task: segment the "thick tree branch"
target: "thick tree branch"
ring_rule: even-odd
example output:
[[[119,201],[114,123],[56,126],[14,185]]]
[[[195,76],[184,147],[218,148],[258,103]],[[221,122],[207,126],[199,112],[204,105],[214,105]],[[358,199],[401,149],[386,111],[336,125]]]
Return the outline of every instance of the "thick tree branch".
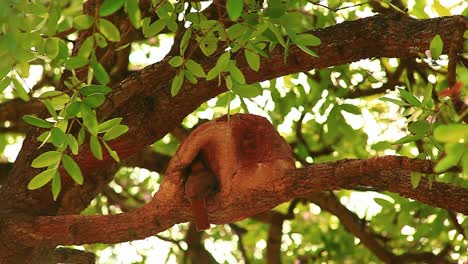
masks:
[[[408,171],[432,172],[432,165],[430,161],[412,159],[394,156],[384,156],[363,160],[344,160],[332,163],[315,164],[302,169],[297,169],[286,173],[280,180],[262,190],[242,190],[238,199],[226,201],[217,199],[216,195],[207,201],[210,222],[220,224],[232,222],[271,208],[294,197],[303,197],[316,192],[350,188],[357,186],[371,186],[383,191],[390,191],[435,206],[462,213],[468,215],[468,190],[463,188],[443,183],[433,182],[430,189],[428,181],[423,179],[417,188],[413,189]],[[151,202],[136,210],[118,215],[92,216],[69,215],[63,216],[42,216],[36,217],[13,215],[4,218],[0,236],[27,246],[44,245],[75,245],[101,242],[106,243],[115,243],[143,238],[165,230],[175,224],[192,220],[188,202],[182,198],[182,182],[164,179],[160,189]],[[251,203],[245,201],[256,201]]]

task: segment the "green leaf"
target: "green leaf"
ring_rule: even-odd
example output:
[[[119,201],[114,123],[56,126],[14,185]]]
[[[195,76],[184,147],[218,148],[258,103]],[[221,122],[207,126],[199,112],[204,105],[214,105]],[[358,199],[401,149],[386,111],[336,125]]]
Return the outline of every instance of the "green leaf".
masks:
[[[320,45],[321,41],[319,38],[314,35],[310,34],[301,34],[293,37],[292,40],[295,44],[305,46],[316,46]]]
[[[74,56],[76,57],[72,57],[67,60],[64,65],[67,69],[71,70],[84,67],[85,66],[88,64],[88,59],[80,56]]]
[[[143,33],[145,38],[149,38],[154,36],[161,32],[166,26],[166,21],[162,19],[160,19],[147,26],[143,25]]]
[[[81,171],[79,167],[76,163],[69,155],[65,154],[64,154],[62,158],[62,162],[63,166],[67,172],[75,182],[81,185],[82,185],[83,181],[83,177]]]
[[[463,143],[458,143],[454,144],[450,143],[446,145],[446,156],[439,161],[434,168],[434,171],[437,173],[443,172],[454,166],[456,166],[464,154],[464,153],[468,153],[467,149]]]
[[[245,84],[234,84],[231,90],[236,94],[242,97],[247,98],[252,98],[258,96],[262,94],[262,90],[261,86],[257,83],[253,84],[249,84],[251,85]]]
[[[3,93],[4,90],[9,86],[11,82],[11,78],[9,77],[5,77],[4,79],[0,81],[0,94]]]
[[[408,126],[408,130],[412,133],[416,135],[424,135],[429,129],[430,128],[430,124],[425,120],[419,120],[417,121],[412,123]]]
[[[192,35],[192,31],[191,28],[188,28],[184,33],[182,39],[181,38],[180,50],[180,54],[182,55],[184,54],[189,42]]]
[[[105,142],[103,142],[103,143],[109,154],[116,162],[120,162],[120,160],[117,152],[111,149],[109,145]]]
[[[464,124],[449,124],[447,125],[441,125],[435,128],[434,132],[434,136],[436,140],[443,142],[450,143],[456,143],[462,140],[468,140],[468,125]]]
[[[61,190],[61,177],[58,171],[54,174],[52,181],[52,192],[54,201],[56,200]]]
[[[31,125],[43,128],[50,128],[53,126],[50,123],[40,118],[30,115],[26,115],[22,117],[23,120],[29,124],[31,124]]]
[[[73,135],[69,134],[67,134],[67,143],[71,151],[74,155],[77,155],[78,153],[78,148],[79,146],[77,141]]]
[[[14,85],[16,94],[21,100],[25,101],[29,101],[30,99],[28,94],[23,86],[20,81],[19,81],[15,78],[13,78],[12,81]]]
[[[431,56],[433,59],[437,59],[442,53],[443,49],[443,42],[440,36],[441,35],[437,35],[431,40],[430,47]]]
[[[95,40],[95,41],[100,48],[103,48],[107,46],[107,41],[103,35],[98,32],[97,32],[93,34],[93,36]]]
[[[95,135],[97,134],[97,130],[98,124],[95,113],[90,107],[83,103],[82,105],[81,103],[81,113],[83,121],[83,123],[88,130],[89,130],[90,134]]]
[[[400,139],[393,143],[394,144],[403,144],[411,142],[422,139],[423,137],[423,135],[408,135],[410,136],[406,136]]]
[[[92,16],[86,15],[77,15],[73,20],[73,27],[79,30],[84,30],[90,28],[93,24],[94,23],[94,19]]]
[[[81,127],[78,133],[77,140],[78,141],[78,145],[82,145],[84,143],[85,137],[85,129],[82,127]]]
[[[78,113],[80,110],[81,106],[81,102],[77,101],[75,101],[68,105],[66,112],[67,110],[67,116],[70,117],[75,117]]]
[[[107,86],[103,85],[88,85],[79,89],[79,91],[82,95],[87,96],[94,94],[101,94],[105,95],[112,91],[112,89]]]
[[[35,176],[29,183],[28,185],[28,189],[31,190],[37,189],[43,186],[49,182],[54,176],[57,172],[57,170],[56,168],[52,168],[44,171]]]
[[[238,19],[240,16],[242,12],[243,8],[243,0],[227,0],[226,5],[227,12],[230,19],[234,21]]]
[[[279,30],[275,25],[270,22],[265,22],[268,24],[268,28],[272,31],[275,36],[280,44],[285,48],[287,47],[286,42],[284,40],[283,36]]]
[[[304,45],[296,44],[298,47],[309,55],[315,57],[319,57],[316,53],[305,46]]]
[[[99,19],[98,22],[98,28],[99,30],[108,40],[113,41],[115,42],[120,41],[120,34],[119,30],[114,24],[109,21],[105,19]]]
[[[344,104],[340,105],[340,108],[345,111],[352,114],[356,115],[360,115],[361,113],[361,112],[360,108],[354,105],[350,104]]]
[[[206,75],[201,65],[198,63],[190,59],[186,61],[185,66],[186,70],[193,74],[195,76],[201,78],[206,77]]]
[[[90,143],[90,148],[93,155],[96,159],[101,160],[102,160],[102,148],[97,137],[93,135],[91,135],[89,143]]]
[[[116,138],[120,136],[128,131],[128,126],[124,125],[116,125],[114,126],[104,134],[103,139],[106,141],[108,141]]]
[[[110,78],[106,70],[101,63],[100,63],[96,61],[92,63],[92,67],[94,71],[94,75],[100,84],[106,85],[107,84],[110,82]]]
[[[255,71],[258,71],[260,67],[260,58],[258,54],[246,49],[244,51],[245,57],[250,68]]]
[[[228,68],[230,75],[232,78],[232,80],[239,84],[245,84],[246,82],[245,78],[242,72],[235,64],[231,62]]]
[[[411,172],[411,181],[413,189],[416,189],[418,186],[420,182],[422,175],[422,173],[416,172]]]
[[[403,99],[411,105],[417,107],[421,107],[422,105],[422,103],[413,95],[407,91],[403,89],[399,89],[400,94]]]
[[[39,168],[46,167],[52,165],[54,165],[58,163],[61,157],[62,153],[58,151],[49,151],[43,153],[37,157],[33,160],[31,166],[34,168]]]
[[[45,42],[44,49],[45,53],[48,57],[52,59],[56,57],[58,55],[59,51],[59,40],[56,38],[47,38]]]
[[[409,106],[409,104],[403,101],[396,99],[384,97],[379,99],[382,101],[390,102],[401,106]]]
[[[231,53],[229,52],[223,52],[225,53],[221,54],[217,61],[215,66],[219,71],[220,72],[224,71],[227,67],[229,63],[231,55]]]
[[[99,9],[99,15],[102,16],[107,16],[112,14],[118,10],[122,7],[125,1],[126,0],[105,0],[101,5]]]
[[[173,67],[175,68],[181,66],[183,62],[183,58],[180,56],[175,56],[171,58],[168,63]]]
[[[134,26],[134,27],[138,29],[140,27],[141,21],[141,12],[139,6],[138,0],[126,0],[126,10],[130,20]]]
[[[83,102],[83,103],[87,105],[91,108],[96,108],[103,104],[106,98],[105,97],[103,94],[92,94],[84,99]]]
[[[120,122],[124,119],[120,118],[115,118],[108,120],[98,125],[98,131],[101,132],[105,132],[107,131],[116,125],[120,124]]]
[[[52,144],[56,147],[61,147],[67,141],[67,137],[65,133],[60,129],[56,127],[53,127],[51,131],[51,138]]]
[[[184,80],[184,70],[181,70],[174,78],[172,82],[171,89],[171,94],[172,96],[176,96],[180,90],[183,84]]]
[[[70,102],[70,96],[65,93],[61,91],[48,91],[43,93],[39,96],[40,99],[44,99],[46,100],[42,100],[44,104],[45,102],[43,101],[49,101],[51,104],[53,110],[60,110],[64,108],[66,103]]]

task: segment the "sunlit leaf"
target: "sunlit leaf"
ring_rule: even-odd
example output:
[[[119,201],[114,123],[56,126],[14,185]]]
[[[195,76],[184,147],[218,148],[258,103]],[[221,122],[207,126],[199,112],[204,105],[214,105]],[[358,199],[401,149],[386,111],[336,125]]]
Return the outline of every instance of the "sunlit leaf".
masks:
[[[91,135],[89,140],[90,146],[91,151],[94,157],[99,160],[102,160],[102,148],[97,137],[93,135]]]
[[[114,24],[109,21],[105,19],[99,19],[98,22],[98,26],[99,30],[108,40],[116,42],[120,40],[120,34],[119,30]]]
[[[100,5],[99,10],[99,15],[102,16],[107,16],[112,14],[121,8],[125,2],[125,0],[104,0],[104,2]]]
[[[226,8],[228,15],[232,21],[237,20],[240,16],[242,12],[243,6],[243,0],[227,0],[226,4]]]
[[[52,179],[57,172],[57,170],[56,168],[52,168],[44,171],[35,176],[29,183],[28,185],[28,189],[31,190],[37,189],[43,186],[52,180]]]
[[[40,155],[33,160],[31,166],[34,168],[39,168],[46,167],[52,165],[57,164],[61,157],[62,153],[58,151],[47,151],[49,152],[45,152]]]
[[[77,183],[81,185],[83,182],[83,177],[81,171],[79,167],[76,163],[69,155],[65,154],[62,157],[62,162],[63,166],[72,179]]]
[[[26,115],[22,117],[23,120],[28,123],[34,126],[40,127],[43,128],[50,128],[53,126],[50,123],[40,118],[30,115]]]

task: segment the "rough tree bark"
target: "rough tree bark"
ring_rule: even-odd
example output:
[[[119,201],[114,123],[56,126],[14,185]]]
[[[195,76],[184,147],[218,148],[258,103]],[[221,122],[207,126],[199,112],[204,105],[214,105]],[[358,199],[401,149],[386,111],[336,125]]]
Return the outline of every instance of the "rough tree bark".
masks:
[[[0,190],[0,258],[6,263],[37,261],[37,256],[44,256],[44,262],[53,259],[53,250],[56,245],[78,244],[99,242],[112,243],[144,237],[166,229],[174,224],[191,220],[186,204],[170,205],[171,197],[157,196],[154,202],[128,214],[109,216],[73,216],[83,210],[111,179],[118,167],[107,154],[101,162],[93,158],[88,147],[84,145],[75,159],[85,175],[84,186],[77,186],[66,175],[63,180],[62,192],[56,203],[52,199],[49,186],[33,191],[26,190],[27,184],[39,171],[30,167],[31,161],[48,148],[37,149],[39,142],[35,139],[42,131],[37,128],[30,128],[19,156],[6,182]],[[421,20],[410,19],[404,16],[376,16],[313,31],[323,42],[316,48],[319,58],[310,57],[294,46],[289,49],[288,61],[284,62],[283,50],[276,48],[268,59],[262,58],[262,66],[258,73],[250,70],[243,56],[236,56],[237,63],[249,83],[266,80],[292,73],[343,64],[367,58],[391,57],[404,58],[414,57],[428,49],[432,38],[439,33],[444,42],[444,53],[448,52],[451,45],[450,40],[458,29],[468,29],[468,19],[458,16]],[[225,91],[224,85],[218,86],[217,81],[204,82],[194,85],[187,83],[176,97],[170,97],[170,83],[175,73],[166,61],[144,68],[114,86],[109,102],[99,109],[99,118],[124,117],[123,123],[129,126],[129,133],[109,144],[122,158],[128,158],[142,148],[161,138],[176,127],[184,117],[193,111],[203,102]],[[351,176],[333,166],[326,168],[325,174],[316,176],[314,172],[306,169],[289,173],[285,179],[291,189],[290,195],[266,193],[262,196],[255,195],[250,198],[266,207],[272,206],[298,195],[302,196],[311,192],[338,189],[361,185],[366,185],[399,193],[432,205],[468,214],[467,190],[436,182],[431,191],[424,180],[418,189],[412,190],[406,170],[389,171],[384,160],[373,160],[374,167],[382,171],[356,169]],[[209,210],[213,221],[221,223],[230,220],[233,215],[225,214],[239,209],[235,207],[221,208],[212,203]],[[218,58],[214,56],[209,58],[197,58],[207,70]],[[390,163],[400,169],[402,164],[413,164],[412,163]],[[418,169],[430,172],[431,166]],[[311,167],[314,171],[320,167]],[[435,190],[444,191],[438,194]]]

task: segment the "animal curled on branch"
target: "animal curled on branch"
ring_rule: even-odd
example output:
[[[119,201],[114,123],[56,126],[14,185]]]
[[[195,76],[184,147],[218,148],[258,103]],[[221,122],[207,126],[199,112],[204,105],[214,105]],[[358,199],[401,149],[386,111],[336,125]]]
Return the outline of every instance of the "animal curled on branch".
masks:
[[[242,193],[246,190],[262,191],[262,187],[267,184],[273,185],[279,177],[283,177],[285,171],[294,168],[294,161],[290,146],[278,133],[268,120],[260,116],[248,114],[236,114],[229,117],[224,116],[199,126],[188,136],[172,159],[167,170],[168,177],[176,174],[183,179],[185,198],[189,200],[192,208],[192,216],[198,230],[208,229],[210,221],[205,202],[216,203],[217,200],[230,201],[234,199],[242,199]],[[258,212],[240,212],[233,220],[240,220]],[[283,188],[279,184],[276,188]]]

